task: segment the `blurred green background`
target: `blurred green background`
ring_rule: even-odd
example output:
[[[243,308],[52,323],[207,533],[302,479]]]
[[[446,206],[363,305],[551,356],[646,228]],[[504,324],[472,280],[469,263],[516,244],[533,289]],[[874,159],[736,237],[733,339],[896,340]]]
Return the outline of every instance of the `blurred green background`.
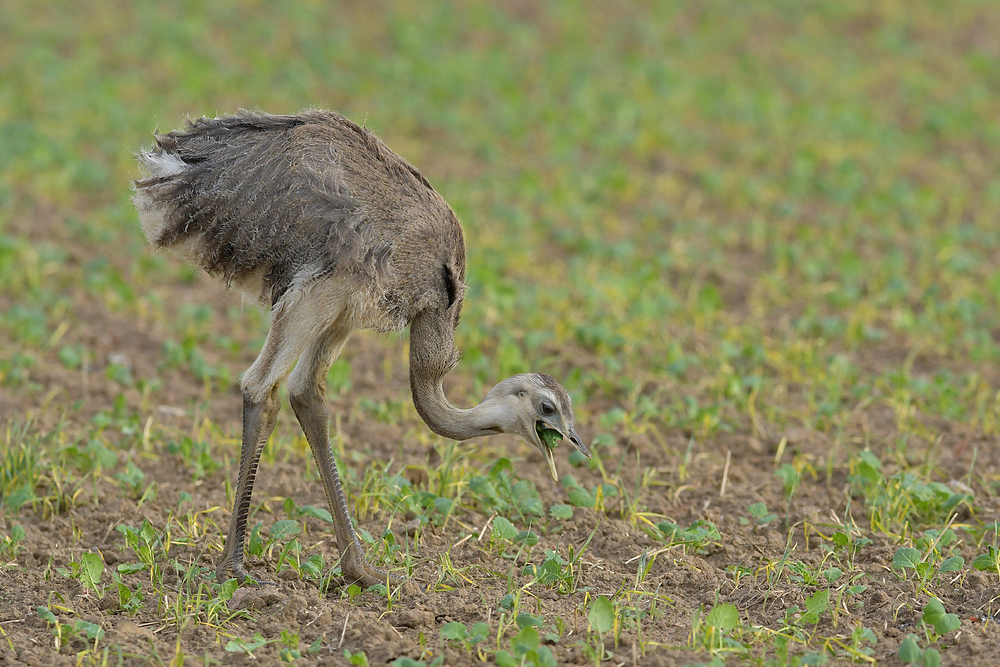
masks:
[[[528,367],[560,374],[577,397],[612,421],[627,416],[698,430],[750,429],[750,418],[819,428],[847,422],[858,404],[882,398],[994,432],[997,427],[1000,167],[1000,6],[990,2],[481,2],[240,2],[6,2],[0,14],[0,309],[0,384],[42,398],[46,390],[29,379],[50,358],[74,366],[73,328],[55,336],[62,322],[76,323],[104,309],[184,328],[191,319],[162,312],[163,285],[192,278],[187,267],[148,251],[128,201],[134,149],[150,143],[152,130],[177,128],[185,118],[250,109],[286,114],[311,106],[331,107],[368,126],[427,175],[467,225],[471,288],[460,333],[465,369],[480,384]]]

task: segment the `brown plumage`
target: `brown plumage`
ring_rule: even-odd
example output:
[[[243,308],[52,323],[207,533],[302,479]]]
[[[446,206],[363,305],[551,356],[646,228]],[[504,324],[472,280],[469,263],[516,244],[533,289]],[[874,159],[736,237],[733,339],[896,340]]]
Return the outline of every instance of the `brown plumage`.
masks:
[[[291,117],[245,112],[232,116],[192,121],[186,129],[156,136],[156,146],[137,155],[148,176],[135,182],[134,202],[147,237],[154,246],[172,250],[256,300],[271,312],[271,327],[262,352],[241,380],[244,396],[243,442],[234,510],[218,577],[232,574],[244,581],[243,544],[248,510],[259,454],[273,427],[278,408],[277,387],[288,376],[290,402],[314,453],[333,513],[345,576],[367,584],[386,581],[386,575],[366,564],[348,513],[329,443],[325,385],[327,371],[354,329],[396,331],[410,326],[410,384],[415,407],[430,428],[443,436],[461,439],[504,432],[517,433],[539,448],[556,478],[552,454],[541,435],[546,428],[570,439],[577,448],[590,455],[574,430],[572,404],[564,388],[548,375],[521,373],[495,386],[480,405],[466,411],[453,407],[443,395],[443,378],[459,361],[453,342],[465,291],[465,244],[460,222],[445,201],[415,168],[387,148],[373,133],[338,114],[313,109]]]

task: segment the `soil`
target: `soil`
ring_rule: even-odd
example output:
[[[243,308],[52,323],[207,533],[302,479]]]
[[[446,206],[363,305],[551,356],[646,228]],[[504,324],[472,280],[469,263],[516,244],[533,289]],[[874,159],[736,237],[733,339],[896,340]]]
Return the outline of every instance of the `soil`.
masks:
[[[139,504],[108,475],[81,488],[72,509],[52,514],[39,506],[3,520],[4,535],[18,522],[27,534],[15,561],[0,565],[0,665],[73,665],[86,643],[77,637],[56,650],[52,628],[35,610],[46,605],[63,622],[82,619],[105,628],[109,664],[169,664],[181,651],[189,663],[277,664],[283,631],[297,633],[303,655],[295,664],[328,664],[364,650],[371,665],[443,655],[445,665],[476,664],[478,655],[439,642],[440,629],[447,622],[488,622],[495,633],[504,596],[532,580],[519,572],[528,561],[540,565],[544,548],[565,553],[592,538],[579,563],[578,592],[564,596],[545,586],[529,587],[520,607],[551,623],[564,620],[563,638],[549,646],[560,664],[592,664],[586,652],[587,608],[593,597],[633,591],[639,557],[662,547],[628,517],[622,497],[603,512],[578,508],[570,521],[550,521],[533,551],[499,553],[478,537],[490,516],[464,509],[443,526],[426,525],[416,548],[414,580],[425,587],[436,583],[443,554],[464,577],[429,590],[406,590],[390,603],[372,592],[351,599],[341,581],[322,594],[316,582],[275,572],[274,558],[249,558],[250,571],[276,584],[239,590],[227,607],[243,613],[225,624],[189,623],[180,628],[162,621],[180,583],[176,573],[166,573],[167,594],[132,613],[122,611],[112,590],[102,599],[73,579],[57,574],[88,551],[100,550],[109,570],[136,559],[116,527],[149,521],[158,530],[193,509],[218,527],[170,550],[179,562],[205,567],[211,581],[229,514],[225,483],[236,473],[241,399],[235,386],[214,392],[205,402],[205,386],[183,369],[157,369],[168,334],[163,321],[117,313],[81,297],[73,308],[71,337],[95,353],[81,373],[68,373],[55,358],[42,357],[32,372],[30,392],[0,387],[0,408],[6,417],[31,417],[39,434],[56,429],[69,442],[100,412],[109,410],[121,388],[102,372],[110,360],[126,361],[135,377],[160,379],[150,403],[136,388],[126,390],[127,405],[165,432],[195,435],[204,427],[227,445],[215,453],[222,465],[200,479],[160,441],[133,452],[147,479],[157,483],[156,497]],[[693,616],[719,603],[735,603],[743,623],[778,629],[791,606],[802,607],[816,588],[767,577],[783,558],[823,570],[831,564],[828,538],[850,513],[866,535],[869,530],[862,503],[847,491],[847,451],[866,442],[891,442],[897,417],[882,405],[859,409],[838,445],[829,432],[750,425],[697,443],[684,465],[690,435],[662,424],[658,433],[628,433],[616,426],[614,443],[599,452],[610,473],[632,481],[649,467],[655,483],[640,498],[646,510],[684,527],[699,519],[714,522],[724,538],[696,550],[660,549],[640,589],[664,595],[654,607],[651,596],[632,595],[632,604],[647,612],[640,629],[632,624],[608,645],[614,656],[609,664],[682,665],[708,661],[708,655],[689,649]],[[360,334],[344,350],[352,368],[352,391],[330,397],[331,414],[339,414],[355,494],[366,467],[391,460],[393,469],[438,465],[432,438],[409,404],[403,341]],[[864,572],[865,591],[836,601],[837,615],[825,614],[815,631],[821,636],[847,638],[859,624],[874,631],[873,658],[897,665],[896,648],[908,633],[918,632],[919,614],[928,597],[913,580],[899,577],[890,567],[898,541],[873,530],[874,542],[858,551],[855,573]],[[934,588],[948,611],[959,614],[962,626],[945,644],[944,664],[1000,664],[1000,632],[994,618],[1000,593],[997,576],[968,568],[977,553],[968,545],[959,551],[967,565]],[[280,500],[290,496],[298,506],[324,506],[325,497],[302,447],[265,459],[258,477],[252,523],[284,519]],[[205,277],[162,291],[166,314],[186,303],[205,303],[217,314],[213,333],[234,336],[242,350],[230,358],[219,352],[209,363],[228,365],[234,378],[252,361],[260,331],[247,331],[225,313],[241,303]],[[942,482],[964,479],[971,467],[994,477],[1000,465],[996,442],[956,424],[935,425],[944,435],[935,450]],[[522,442],[503,436],[471,443],[469,457],[484,464],[503,454],[512,458],[518,475],[533,482],[546,506],[566,502],[564,488],[550,479],[541,456]],[[788,507],[773,464],[780,445],[786,461],[802,456],[812,467]],[[337,561],[336,539],[325,523],[309,518],[301,539],[307,553],[322,553],[327,564]],[[379,423],[356,408],[358,397],[405,402],[401,423]],[[360,527],[377,536],[390,522],[400,544],[408,541],[401,519],[377,510],[356,516]],[[976,499],[987,499],[978,516],[958,515],[954,527],[997,519],[993,490],[976,487]],[[596,416],[616,403],[613,396],[584,407],[578,429],[586,439],[599,429]],[[256,632],[272,642],[250,655],[224,650],[232,636],[249,640]],[[560,472],[573,474],[587,489],[602,482],[598,469],[573,468],[561,457]],[[763,526],[749,520],[748,505],[763,501],[779,518]],[[471,382],[459,373],[450,386],[457,403],[471,403]],[[286,403],[277,432],[286,439],[298,429]],[[908,454],[918,460],[927,445],[913,444]],[[318,640],[319,654],[304,650]]]

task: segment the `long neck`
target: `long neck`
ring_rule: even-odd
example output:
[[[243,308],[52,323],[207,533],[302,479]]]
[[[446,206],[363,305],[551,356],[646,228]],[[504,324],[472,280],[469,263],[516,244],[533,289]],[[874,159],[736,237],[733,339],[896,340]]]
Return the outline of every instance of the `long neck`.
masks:
[[[442,436],[458,440],[501,433],[502,413],[501,406],[491,402],[484,402],[470,409],[459,409],[450,404],[444,393],[443,384],[444,378],[458,362],[458,354],[454,347],[454,327],[450,314],[424,310],[410,322],[410,382],[412,397],[417,411],[431,430]]]

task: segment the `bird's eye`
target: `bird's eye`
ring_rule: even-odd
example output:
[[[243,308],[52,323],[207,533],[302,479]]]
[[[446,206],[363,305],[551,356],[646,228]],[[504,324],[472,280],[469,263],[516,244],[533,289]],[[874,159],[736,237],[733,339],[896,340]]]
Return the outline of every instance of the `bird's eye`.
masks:
[[[540,410],[541,414],[547,416],[551,415],[555,413],[555,408],[551,403],[547,401],[543,401],[540,405]]]

